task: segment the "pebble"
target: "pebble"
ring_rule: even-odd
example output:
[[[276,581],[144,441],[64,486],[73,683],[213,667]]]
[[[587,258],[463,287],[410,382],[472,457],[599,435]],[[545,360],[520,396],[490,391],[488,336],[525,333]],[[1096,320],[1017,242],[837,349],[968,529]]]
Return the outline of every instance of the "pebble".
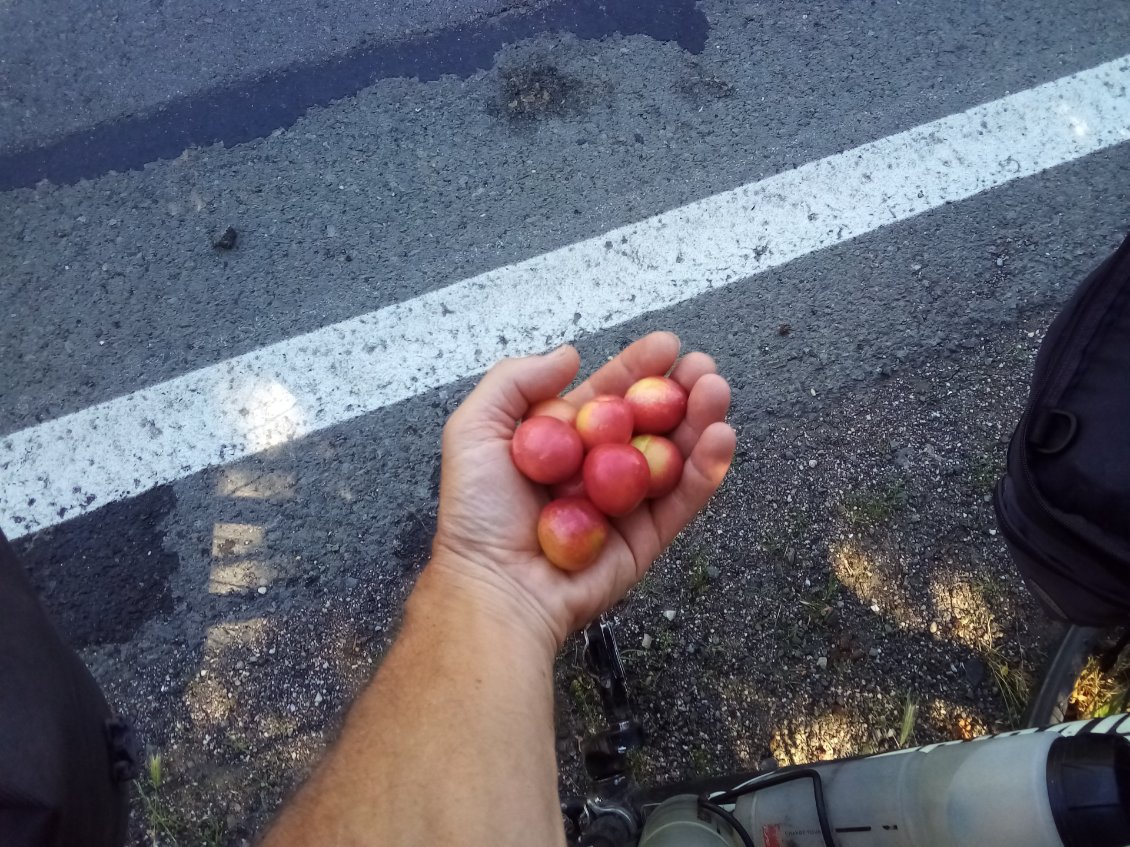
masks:
[[[881,651],[878,647],[872,647],[869,651],[869,656],[872,658],[876,658],[880,655]]]
[[[824,670],[828,667],[828,658],[825,656],[821,656],[816,659],[816,664],[819,669]]]
[[[931,621],[928,628],[931,634],[936,634],[939,628],[937,622]]]
[[[314,705],[319,706],[323,701],[323,697],[321,693],[318,693],[314,699]]]
[[[674,621],[677,614],[675,610],[670,609],[663,612],[663,616],[669,621]]]
[[[808,461],[808,467],[811,468],[816,468],[818,463],[816,459],[811,459],[809,460]]]
[[[642,637],[641,642],[642,648],[646,650],[650,648],[653,642],[653,638],[648,634],[645,633]]]
[[[717,579],[720,575],[720,570],[716,567],[711,565],[706,567],[706,574],[709,579],[713,580]]]
[[[216,249],[225,250],[232,250],[236,245],[238,235],[237,231],[232,227],[228,227],[222,234],[213,241],[213,245]]]
[[[880,611],[880,607],[877,603],[873,603],[870,607],[870,610],[874,613],[879,613]]]
[[[267,592],[267,587],[265,586],[260,586],[257,590],[259,595],[265,595]]]

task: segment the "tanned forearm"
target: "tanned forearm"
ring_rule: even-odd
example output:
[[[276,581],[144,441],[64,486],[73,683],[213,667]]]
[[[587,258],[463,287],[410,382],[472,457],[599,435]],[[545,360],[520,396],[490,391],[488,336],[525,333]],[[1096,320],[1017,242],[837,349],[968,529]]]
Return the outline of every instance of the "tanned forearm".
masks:
[[[373,681],[353,705],[340,738],[316,773],[287,807],[263,842],[264,847],[291,845],[462,845],[552,845],[564,843],[556,789],[553,713],[552,663],[556,645],[546,632],[522,625],[511,615],[504,598],[481,594],[433,565],[426,569],[407,605],[402,632]]]

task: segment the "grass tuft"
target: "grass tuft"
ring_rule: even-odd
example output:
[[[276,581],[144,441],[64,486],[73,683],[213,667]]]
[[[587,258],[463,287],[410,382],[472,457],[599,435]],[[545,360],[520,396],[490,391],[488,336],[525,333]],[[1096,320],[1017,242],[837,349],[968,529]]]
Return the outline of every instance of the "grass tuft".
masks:
[[[901,748],[906,746],[912,735],[916,722],[918,711],[918,705],[908,692],[905,703],[898,737],[898,746]]]
[[[900,478],[870,489],[862,489],[843,495],[842,506],[844,516],[850,525],[856,529],[873,528],[888,521],[907,506],[909,499],[905,481]]]

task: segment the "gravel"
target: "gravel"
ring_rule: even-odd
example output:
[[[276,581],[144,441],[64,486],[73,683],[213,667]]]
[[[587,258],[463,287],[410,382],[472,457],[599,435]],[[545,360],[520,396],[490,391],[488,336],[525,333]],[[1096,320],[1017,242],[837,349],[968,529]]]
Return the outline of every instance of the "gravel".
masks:
[[[1040,313],[993,337],[967,339],[960,353],[926,358],[856,392],[840,395],[818,413],[766,418],[744,428],[734,469],[713,503],[614,613],[621,644],[637,645],[645,628],[654,642],[649,650],[625,649],[623,662],[650,742],[632,759],[640,781],[662,781],[754,768],[767,756],[784,765],[861,754],[1015,727],[1054,630],[1025,588],[997,532],[989,492],[1003,468],[1006,443],[1026,397],[1031,364],[1049,315]],[[559,664],[561,782],[564,792],[583,790],[585,781],[574,742],[600,725],[599,711],[581,668],[579,641],[568,645]],[[904,711],[915,715],[910,735],[900,740]]]
[[[1002,465],[1005,443],[1023,405],[1032,359],[1049,316],[1043,311],[996,335],[923,360],[824,400],[821,409],[748,417],[733,470],[714,501],[613,613],[631,689],[650,741],[632,758],[640,781],[651,782],[752,768],[769,760],[784,764],[878,751],[1011,727],[1045,654],[1051,629],[1015,572],[997,532],[988,495]],[[159,626],[147,631],[148,654],[114,644],[90,647],[83,653],[115,701],[126,703],[151,752],[162,757],[160,784],[143,775],[133,822],[132,844],[248,844],[333,738],[351,699],[374,671],[392,639],[409,581],[426,560],[432,515],[424,514],[393,548],[400,573],[375,580],[361,566],[321,579],[304,576],[302,603],[256,580],[226,596],[232,613],[211,630],[199,658],[170,625],[164,644]],[[557,661],[558,744],[563,792],[584,791],[577,742],[601,724],[596,693],[582,668],[580,639],[573,638]],[[900,740],[904,710],[916,714],[910,733]],[[278,574],[280,587],[297,577]]]

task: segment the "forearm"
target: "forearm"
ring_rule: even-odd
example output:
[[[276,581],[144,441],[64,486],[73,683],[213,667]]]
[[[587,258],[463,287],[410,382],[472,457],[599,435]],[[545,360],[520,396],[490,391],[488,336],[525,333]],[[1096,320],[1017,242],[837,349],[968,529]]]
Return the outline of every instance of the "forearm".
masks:
[[[402,631],[376,677],[352,708],[340,738],[321,767],[286,810],[268,836],[264,845],[458,845],[557,844],[564,842],[556,790],[553,720],[552,664],[555,645],[540,633],[533,635],[509,619],[505,599],[480,596],[429,565],[408,602]]]

